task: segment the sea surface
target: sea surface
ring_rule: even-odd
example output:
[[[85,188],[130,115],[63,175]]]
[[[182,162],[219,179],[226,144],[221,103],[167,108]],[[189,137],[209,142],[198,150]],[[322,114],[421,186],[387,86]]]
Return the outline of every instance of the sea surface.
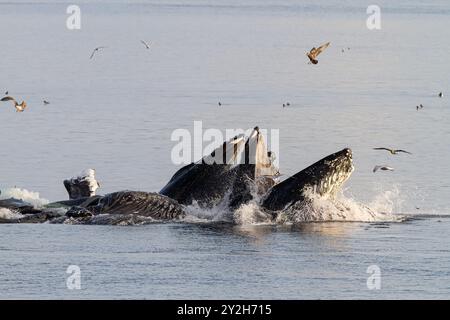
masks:
[[[279,131],[278,156],[280,171],[288,177],[325,156],[346,147],[352,148],[355,170],[343,190],[345,198],[379,211],[416,217],[405,222],[336,222],[295,225],[231,225],[219,222],[171,223],[129,226],[29,225],[0,225],[0,298],[101,298],[200,298],[349,299],[450,298],[450,160],[450,2],[409,0],[376,2],[381,9],[381,30],[369,30],[366,25],[368,1],[323,1],[263,0],[75,1],[81,10],[81,30],[69,30],[66,25],[68,2],[47,0],[0,1],[0,93],[7,91],[19,101],[25,100],[29,106],[24,113],[16,113],[10,102],[0,102],[0,191],[18,187],[40,201],[54,201],[68,198],[61,181],[89,168],[95,168],[102,194],[120,190],[159,191],[179,167],[170,155],[177,142],[170,140],[175,129],[194,131],[194,121],[201,121],[203,129],[248,129],[254,127]],[[81,290],[69,290],[66,285],[68,265],[77,265],[81,272]],[[330,40],[331,46],[319,56],[319,65],[309,65],[305,52]],[[367,285],[369,270],[379,270],[380,288]],[[394,156],[373,147],[401,148],[414,153]],[[393,172],[371,172],[375,164],[395,167]],[[93,48],[106,46],[90,59]],[[148,51],[140,41],[150,43]]]

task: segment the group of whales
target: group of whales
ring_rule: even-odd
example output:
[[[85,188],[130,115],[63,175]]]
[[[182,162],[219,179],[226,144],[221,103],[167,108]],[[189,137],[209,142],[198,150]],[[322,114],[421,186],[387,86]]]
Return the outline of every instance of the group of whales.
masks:
[[[256,201],[262,213],[270,220],[275,221],[281,212],[294,208],[300,208],[309,201],[309,193],[332,199],[354,170],[351,150],[346,148],[324,158],[285,180],[278,182],[278,170],[274,164],[259,128],[255,127],[249,136],[239,135],[228,141],[197,162],[189,164],[178,170],[160,192],[120,191],[100,196],[94,194],[98,185],[91,170],[84,176],[63,181],[71,199],[55,202],[37,209],[25,201],[12,198],[0,201],[0,208],[6,208],[19,214],[14,219],[0,219],[4,223],[35,223],[48,221],[52,223],[109,224],[119,223],[126,219],[150,218],[158,221],[183,219],[189,212],[188,208],[194,204],[196,208],[207,209],[219,206],[231,214],[241,206],[252,201]]]

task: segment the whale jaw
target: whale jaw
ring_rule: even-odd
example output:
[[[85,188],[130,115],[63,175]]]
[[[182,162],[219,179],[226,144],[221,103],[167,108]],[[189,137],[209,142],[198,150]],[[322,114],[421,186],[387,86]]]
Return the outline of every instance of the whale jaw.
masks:
[[[346,148],[329,156],[317,162],[305,170],[311,169],[307,173],[311,175],[312,181],[308,184],[304,186],[302,191],[305,192],[306,189],[310,189],[312,192],[321,196],[327,196],[334,197],[336,193],[340,190],[343,184],[347,181],[354,170],[354,167],[352,161],[352,152],[350,148]]]
[[[267,209],[272,210],[281,210],[291,205],[300,201],[304,201],[308,195],[312,193],[322,196],[333,197],[341,188],[344,183],[350,176],[354,169],[352,161],[352,152],[350,148],[345,148],[322,159],[273,187],[263,201],[262,206]]]

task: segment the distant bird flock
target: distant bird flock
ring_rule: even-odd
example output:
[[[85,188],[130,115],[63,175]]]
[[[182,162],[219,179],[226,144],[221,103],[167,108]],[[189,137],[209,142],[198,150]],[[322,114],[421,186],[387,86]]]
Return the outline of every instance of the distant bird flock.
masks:
[[[313,47],[309,52],[305,53],[309,60],[309,64],[315,65],[319,62],[317,58],[322,52],[330,46],[330,42],[326,42],[318,47]],[[5,96],[0,101],[5,102],[12,102],[12,104],[16,110],[16,112],[23,112],[27,107],[26,101],[23,101],[19,104],[15,98],[9,96],[9,91],[5,90]],[[372,148],[375,150],[383,150],[388,152],[392,155],[397,155],[403,153],[411,155],[412,153],[408,151],[401,149],[397,149],[382,147]],[[376,165],[373,169],[373,174],[380,170],[383,171],[394,171],[393,167],[386,165]],[[95,48],[94,48],[89,58],[91,60],[102,51],[108,47],[104,46],[100,46]],[[141,43],[147,50],[150,49],[150,44],[144,40],[140,40]],[[424,107],[421,103],[415,107],[417,111],[424,108]],[[291,105],[289,101],[282,104],[283,109]],[[350,46],[346,48],[342,48],[341,51],[343,53],[350,50]],[[43,105],[48,105],[51,103],[47,100],[43,99]],[[443,98],[443,92],[439,92],[437,96],[440,98]],[[221,107],[223,104],[219,101],[217,106]]]
[[[1,102],[6,102],[11,101],[13,106],[16,110],[16,112],[23,112],[27,108],[27,104],[24,100],[19,104],[16,99],[10,96],[9,97],[9,92],[10,91],[6,90],[2,99],[0,99]],[[105,46],[101,46],[94,48],[89,58],[91,60],[101,51],[106,48],[108,47]],[[139,41],[144,45],[146,49],[150,49],[150,44],[143,40]],[[47,99],[43,99],[42,101],[44,105],[49,105],[50,103]],[[219,107],[221,105],[220,101],[219,103]]]

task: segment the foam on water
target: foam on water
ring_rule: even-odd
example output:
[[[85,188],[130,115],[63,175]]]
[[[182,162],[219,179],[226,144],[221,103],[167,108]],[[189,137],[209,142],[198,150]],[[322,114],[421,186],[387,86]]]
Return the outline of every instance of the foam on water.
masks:
[[[317,194],[307,194],[309,201],[292,206],[280,214],[277,218],[278,223],[292,222],[315,221],[340,221],[355,222],[400,221],[404,219],[403,215],[394,214],[393,209],[396,208],[396,200],[399,196],[398,189],[393,191],[389,190],[377,195],[374,201],[367,205],[361,203],[352,197],[346,195],[344,191],[340,192],[334,197],[321,196]]]
[[[190,205],[186,207],[187,214],[182,221],[195,223],[208,222],[232,222],[232,216],[229,210],[228,205],[228,196],[226,196],[224,201],[221,202],[217,205],[211,208],[203,208],[195,201]]]
[[[24,217],[21,214],[11,210],[4,208],[0,208],[0,219],[7,219],[5,220],[12,219],[16,219]]]
[[[187,222],[216,222],[220,221],[229,222],[233,222],[240,225],[285,224],[304,222],[332,221],[351,222],[398,222],[404,220],[405,216],[393,213],[401,206],[402,201],[398,187],[394,186],[392,190],[387,190],[375,196],[374,200],[367,205],[360,203],[352,197],[346,195],[343,190],[334,197],[321,196],[315,193],[311,193],[307,195],[309,201],[295,204],[282,211],[275,213],[276,217],[260,207],[260,198],[255,195],[253,200],[241,206],[232,213],[227,208],[227,201],[222,202],[220,205],[209,209],[202,208],[196,204],[187,207],[189,215],[183,220]]]
[[[49,203],[49,200],[40,197],[40,193],[31,191],[25,189],[17,188],[6,188],[8,189],[3,189],[1,190],[0,199],[1,200],[12,198],[22,200],[29,203],[35,207],[36,208],[41,208]]]

